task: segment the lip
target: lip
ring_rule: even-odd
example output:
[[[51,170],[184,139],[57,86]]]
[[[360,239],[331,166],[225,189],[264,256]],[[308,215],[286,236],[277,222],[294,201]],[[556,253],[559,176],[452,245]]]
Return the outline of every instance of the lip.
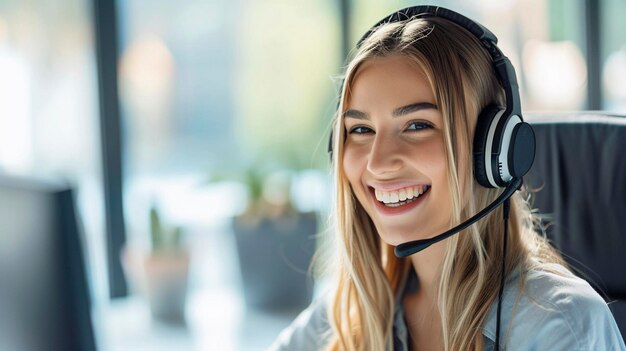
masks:
[[[410,211],[420,205],[430,194],[430,187],[426,192],[421,195],[415,200],[405,205],[400,206],[396,207],[388,207],[384,205],[376,199],[375,194],[375,190],[371,187],[368,188],[371,197],[378,212],[384,215],[398,215],[403,214]]]

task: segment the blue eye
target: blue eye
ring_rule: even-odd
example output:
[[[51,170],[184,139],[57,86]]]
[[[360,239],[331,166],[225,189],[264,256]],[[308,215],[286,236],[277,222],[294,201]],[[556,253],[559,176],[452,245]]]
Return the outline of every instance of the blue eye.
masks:
[[[431,123],[423,121],[412,121],[407,128],[407,130],[413,131],[417,131],[425,129],[430,129],[434,126]]]
[[[371,133],[373,132],[370,128],[362,126],[357,126],[350,129],[349,133],[352,134],[362,134]]]

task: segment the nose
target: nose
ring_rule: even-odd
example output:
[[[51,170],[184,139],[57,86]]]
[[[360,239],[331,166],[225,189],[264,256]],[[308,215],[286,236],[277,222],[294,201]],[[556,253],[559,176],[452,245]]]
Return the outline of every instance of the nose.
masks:
[[[379,134],[377,134],[369,152],[368,158],[367,169],[371,174],[379,176],[395,172],[401,169],[402,163],[400,146],[397,140],[393,140],[392,138],[387,138]]]

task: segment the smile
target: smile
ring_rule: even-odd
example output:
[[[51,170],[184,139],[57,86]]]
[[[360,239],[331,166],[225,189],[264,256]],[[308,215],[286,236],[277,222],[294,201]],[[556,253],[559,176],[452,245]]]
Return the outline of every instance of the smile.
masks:
[[[391,191],[387,191],[375,189],[375,196],[378,201],[383,203],[385,206],[394,207],[401,206],[409,203],[415,200],[430,189],[430,185],[420,185],[416,186],[408,187],[397,190]]]
[[[370,187],[370,192],[376,201],[374,201],[377,209],[383,214],[388,215],[397,215],[411,210],[420,204],[427,194],[428,196],[431,185],[419,185],[391,191],[388,191],[376,189]]]

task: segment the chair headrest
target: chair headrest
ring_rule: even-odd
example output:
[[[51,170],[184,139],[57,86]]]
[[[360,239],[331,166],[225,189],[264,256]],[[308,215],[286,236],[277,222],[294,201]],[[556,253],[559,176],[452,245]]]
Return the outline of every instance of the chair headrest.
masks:
[[[573,268],[580,270],[582,276],[611,297],[626,298],[626,281],[623,269],[626,265],[626,116],[587,112],[572,114],[526,114],[524,119],[533,126],[536,136],[536,156],[534,164],[524,181],[530,190],[537,189],[533,206],[541,213],[552,217],[543,223],[548,224],[547,233],[553,244],[559,248]]]

